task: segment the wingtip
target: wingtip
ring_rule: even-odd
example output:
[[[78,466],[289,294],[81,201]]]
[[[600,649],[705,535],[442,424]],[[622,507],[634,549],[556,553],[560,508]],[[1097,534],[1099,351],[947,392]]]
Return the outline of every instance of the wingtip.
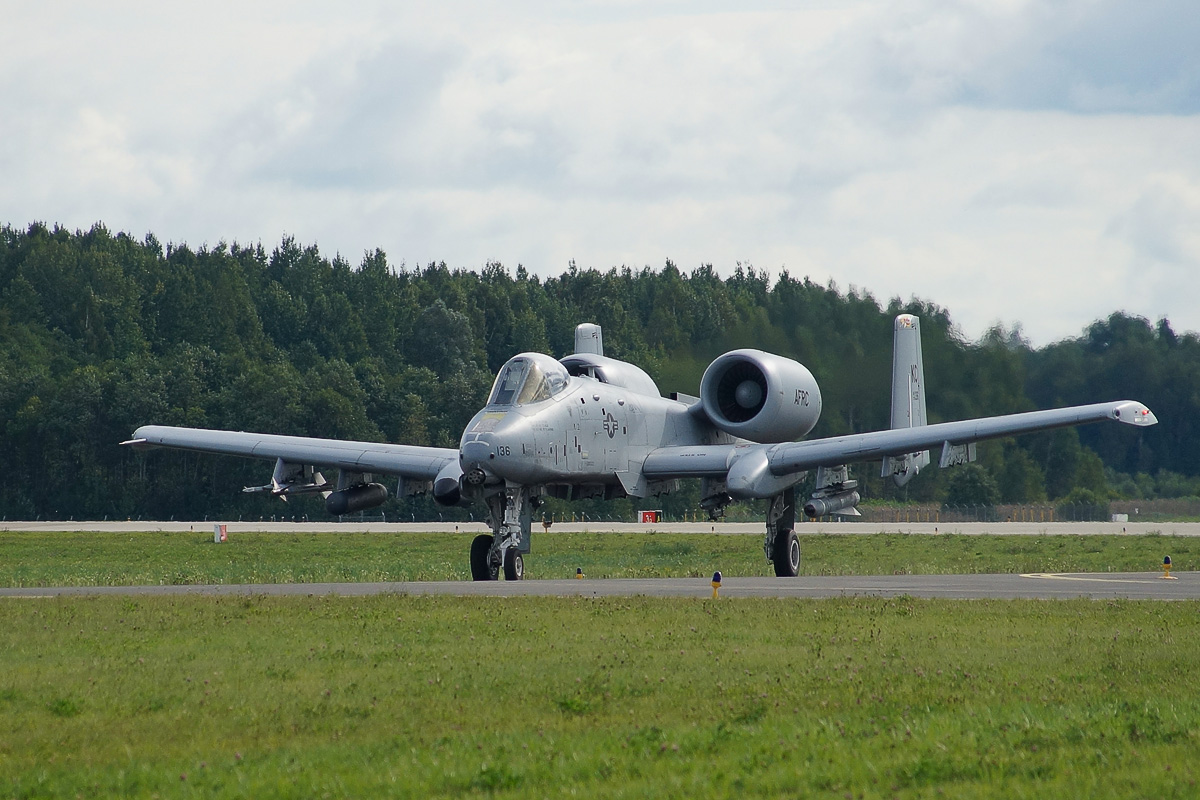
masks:
[[[1152,411],[1142,403],[1134,401],[1126,401],[1116,405],[1113,409],[1113,418],[1117,421],[1141,427],[1151,426],[1157,424],[1158,420]]]

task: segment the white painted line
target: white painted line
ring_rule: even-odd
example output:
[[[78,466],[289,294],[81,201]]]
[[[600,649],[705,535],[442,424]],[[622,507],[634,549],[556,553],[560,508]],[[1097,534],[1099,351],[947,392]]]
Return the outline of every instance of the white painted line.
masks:
[[[1152,584],[1156,581],[1148,580],[1109,578],[1103,578],[1083,577],[1067,574],[1038,573],[1020,574],[1022,578],[1037,578],[1053,580],[1128,584],[1141,583]]]

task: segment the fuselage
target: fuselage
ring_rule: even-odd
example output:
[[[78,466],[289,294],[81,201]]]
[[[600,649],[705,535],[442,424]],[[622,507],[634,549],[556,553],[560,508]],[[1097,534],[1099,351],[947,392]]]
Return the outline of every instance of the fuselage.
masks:
[[[640,474],[641,463],[652,450],[665,445],[706,444],[734,440],[714,428],[702,414],[694,413],[690,404],[662,397],[647,377],[634,388],[613,384],[592,375],[569,375],[561,363],[537,354],[521,354],[508,363],[499,375],[488,404],[473,417],[460,442],[461,466],[468,483],[497,479],[520,484],[614,484]],[[524,361],[525,381],[539,379],[554,386],[547,392],[526,391],[522,399],[522,387],[505,390],[506,373],[514,363]],[[556,373],[550,381],[535,373]]]

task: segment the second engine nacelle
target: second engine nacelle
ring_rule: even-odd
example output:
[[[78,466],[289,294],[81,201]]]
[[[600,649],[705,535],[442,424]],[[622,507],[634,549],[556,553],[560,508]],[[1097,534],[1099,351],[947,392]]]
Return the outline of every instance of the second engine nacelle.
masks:
[[[793,441],[808,433],[818,421],[821,411],[821,394],[815,379],[807,368],[793,360],[754,349],[743,349],[727,353],[714,360],[706,370],[701,381],[700,393],[703,409],[715,426],[726,433],[758,443],[771,443]]]

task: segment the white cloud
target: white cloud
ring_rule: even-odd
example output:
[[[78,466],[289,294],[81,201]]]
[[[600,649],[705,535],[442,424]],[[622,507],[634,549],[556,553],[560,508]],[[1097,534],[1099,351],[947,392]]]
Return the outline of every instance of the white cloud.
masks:
[[[1116,276],[1127,296],[1143,308],[1174,308],[1195,298],[1194,289],[1197,284],[1196,271],[1200,261],[1200,183],[1186,181],[1176,174],[1149,175],[1127,208],[1113,219],[1107,233],[1123,245],[1124,262],[1129,267]]]
[[[36,218],[85,228],[94,221],[174,241],[261,240],[269,246],[285,233],[351,258],[380,245],[395,259],[475,268],[492,259],[555,275],[573,259],[582,266],[661,265],[668,257],[685,269],[707,262],[728,273],[738,261],[862,288],[881,299],[915,294],[947,307],[970,337],[997,321],[1020,322],[1036,343],[1074,334],[1115,309],[1171,318],[1176,329],[1200,330],[1200,314],[1187,299],[1200,293],[1200,152],[1200,58],[1195,49],[1200,20],[1182,1],[1126,5],[1099,0],[1087,3],[864,2],[798,9],[764,2],[736,12],[698,3],[350,4],[211,4],[194,8],[125,6],[63,20],[44,4],[15,8],[0,36],[0,88],[21,113],[0,116],[0,220],[21,225]]]

